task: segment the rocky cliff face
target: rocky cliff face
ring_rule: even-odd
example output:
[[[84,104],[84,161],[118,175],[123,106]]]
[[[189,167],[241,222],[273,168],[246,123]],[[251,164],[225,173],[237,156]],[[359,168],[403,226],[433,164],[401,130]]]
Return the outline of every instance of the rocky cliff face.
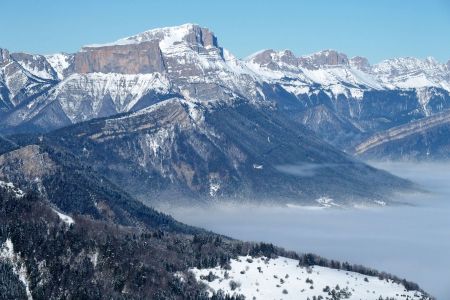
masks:
[[[73,71],[77,73],[85,73],[96,72],[109,73],[138,74],[171,72],[171,69],[179,69],[184,64],[190,62],[177,60],[173,61],[174,57],[182,57],[188,55],[190,51],[205,55],[211,55],[211,58],[218,59],[222,56],[222,50],[219,46],[216,38],[208,29],[192,24],[187,24],[179,27],[167,28],[147,31],[140,34],[116,41],[110,44],[85,46],[80,52],[76,54],[73,67]],[[195,70],[195,66],[189,66],[190,69]]]
[[[289,71],[290,68],[297,68],[299,65],[299,60],[291,51],[287,50],[282,51],[278,52],[274,50],[270,49],[271,50],[265,50],[251,56],[252,61],[257,64],[265,67],[271,70],[280,70],[280,71],[284,70]]]
[[[276,51],[271,49],[259,52],[249,57],[248,60],[256,64],[272,70],[289,70],[289,67],[296,68],[298,73],[298,68],[304,68],[314,70],[328,66],[344,66],[349,64],[349,61],[346,55],[333,50],[326,50],[312,54],[313,55],[296,57],[294,53],[290,50]]]
[[[158,40],[154,40],[137,44],[125,45],[119,45],[99,47],[84,47],[81,52],[75,54],[73,66],[73,72],[82,74],[98,72],[103,73],[139,74],[146,74],[156,72],[165,72],[165,67],[161,51]]]

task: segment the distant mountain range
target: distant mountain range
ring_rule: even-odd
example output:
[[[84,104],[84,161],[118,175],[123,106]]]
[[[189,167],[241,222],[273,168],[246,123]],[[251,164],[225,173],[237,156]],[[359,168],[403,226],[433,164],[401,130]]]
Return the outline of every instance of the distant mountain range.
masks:
[[[75,54],[35,55],[20,53],[9,53],[6,49],[0,50],[0,130],[5,134],[21,132],[44,132],[91,119],[136,111],[169,98],[178,97],[197,109],[199,118],[202,110],[209,110],[221,106],[244,102],[259,108],[271,108],[282,112],[295,122],[302,124],[339,148],[353,153],[355,145],[362,143],[373,135],[410,122],[431,116],[449,108],[450,90],[450,61],[446,64],[439,63],[431,57],[424,60],[413,58],[395,58],[371,66],[365,57],[349,58],[344,54],[330,49],[306,56],[297,57],[290,51],[263,50],[243,59],[238,59],[219,45],[217,39],[210,30],[191,24],[179,26],[151,30],[107,44],[85,46]],[[431,146],[428,158],[435,156]]]
[[[368,158],[446,158],[445,142],[440,139],[427,139],[421,150],[404,139],[395,138],[396,147],[389,147],[393,139],[381,138],[399,127],[407,131],[411,124],[421,124],[444,113],[450,102],[450,67],[433,59],[398,58],[372,65],[363,57],[349,58],[344,54],[331,50],[298,57],[290,51],[263,50],[244,59],[238,59],[218,44],[218,40],[210,30],[191,24],[151,30],[111,43],[85,46],[75,54],[33,55],[0,50],[0,132],[5,140],[25,140],[20,135],[45,135],[45,139],[31,138],[20,146],[43,143],[63,148],[79,159],[88,162],[115,183],[128,187],[127,191],[143,200],[150,193],[158,193],[156,199],[168,198],[179,199],[180,193],[187,197],[272,200],[279,199],[314,202],[324,197],[330,197],[338,203],[352,203],[371,199],[383,204],[391,191],[413,188],[412,184],[362,164],[338,150]],[[299,169],[312,168],[313,173],[285,172],[287,166]],[[431,125],[419,131],[422,136],[427,135]]]

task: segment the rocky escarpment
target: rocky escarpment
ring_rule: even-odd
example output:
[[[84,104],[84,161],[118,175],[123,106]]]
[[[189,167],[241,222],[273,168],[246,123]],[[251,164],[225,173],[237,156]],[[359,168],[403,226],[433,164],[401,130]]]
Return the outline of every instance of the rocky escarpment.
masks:
[[[72,69],[74,73],[92,73],[94,72],[109,73],[136,74],[141,73],[143,74],[157,72],[165,72],[165,67],[163,57],[159,45],[159,41],[155,40],[138,44],[106,46],[102,47],[84,47],[81,52],[75,54]]]
[[[358,56],[354,56],[356,57],[352,57],[349,61],[349,64],[353,67],[357,69],[361,70],[365,72],[369,72],[371,67],[371,66],[368,59],[364,57]]]
[[[332,66],[347,65],[349,64],[349,60],[345,54],[332,50],[321,51],[308,56],[303,56],[297,57],[291,50],[276,51],[272,49],[268,49],[252,55],[248,59],[252,62],[272,70],[296,70],[292,68],[303,68],[315,70],[325,66]]]
[[[338,52],[333,50],[327,50],[312,54],[309,56],[304,56],[299,58],[300,65],[310,69],[317,69],[323,66],[349,65],[349,60],[347,55]]]
[[[165,51],[169,44],[169,38],[175,45],[184,43],[196,52],[207,52],[208,49],[215,48],[221,53],[221,50],[218,45],[217,39],[208,29],[195,25],[185,25],[183,36],[173,32],[168,29],[160,31],[152,30],[120,40],[114,43],[110,44],[86,46],[82,48],[80,52],[76,53],[72,67],[72,72],[79,73],[90,73],[94,72],[109,73],[136,74],[143,74],[157,72],[167,72],[169,67],[173,69],[174,65],[166,65],[166,60],[171,60],[165,55],[170,54]]]
[[[376,159],[407,160],[445,160],[449,159],[450,145],[448,137],[450,137],[450,112],[448,110],[429,117],[428,117],[378,133],[368,138],[354,148],[354,153],[360,157]]]

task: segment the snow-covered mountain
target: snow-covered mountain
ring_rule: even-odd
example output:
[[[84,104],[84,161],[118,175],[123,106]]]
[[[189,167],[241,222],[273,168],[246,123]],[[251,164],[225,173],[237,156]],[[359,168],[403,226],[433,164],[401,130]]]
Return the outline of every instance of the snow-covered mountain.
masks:
[[[127,187],[127,191],[142,200],[155,193],[171,198],[210,199],[251,199],[259,201],[287,201],[316,203],[315,199],[332,196],[336,203],[348,204],[364,202],[370,205],[377,205],[374,200],[388,201],[387,195],[397,189],[411,189],[413,184],[358,162],[319,139],[302,124],[300,113],[314,112],[307,117],[318,122],[317,133],[326,126],[332,128],[339,121],[342,129],[360,130],[351,122],[340,116],[330,107],[302,100],[283,83],[287,76],[297,76],[299,67],[294,68],[295,56],[287,51],[290,61],[281,54],[278,61],[288,61],[279,67],[286,69],[277,83],[273,81],[275,71],[267,71],[270,76],[257,67],[258,54],[251,60],[239,60],[228,51],[220,47],[215,36],[208,30],[197,25],[187,24],[181,26],[152,30],[108,44],[84,46],[78,53],[47,56],[8,55],[8,57],[22,73],[45,86],[46,90],[23,99],[5,112],[0,124],[4,132],[45,132],[73,124],[80,124],[55,132],[44,139],[33,143],[48,143],[58,149],[64,148],[78,158],[85,161],[119,185]],[[324,66],[349,63],[344,55],[331,52],[301,58],[311,74],[297,79],[320,88],[312,79],[312,72],[320,72]],[[280,166],[295,165],[321,165],[312,176],[301,176],[284,172]],[[25,58],[39,61],[41,68],[25,65]],[[338,84],[342,74],[336,71],[334,81]]]
[[[390,88],[406,89],[411,88],[437,87],[449,91],[450,89],[450,71],[447,65],[440,63],[431,57],[422,60],[415,58],[407,57],[405,58],[398,58],[387,60],[373,66],[371,70],[374,75],[386,86]]]
[[[294,79],[298,87],[319,85],[323,88],[329,89],[333,96],[337,96],[341,94],[355,98],[362,97],[362,93],[366,90],[381,90],[414,89],[435,87],[450,91],[450,71],[447,65],[439,63],[431,57],[424,60],[409,57],[390,59],[371,66],[365,57],[356,57],[349,59],[345,54],[332,50],[326,50],[306,56],[297,57],[289,50],[280,51],[264,50],[249,56],[246,60],[248,66],[256,73],[270,80],[274,80],[286,85]],[[300,88],[297,92],[300,94],[305,92]]]
[[[48,62],[53,69],[56,74],[58,79],[61,80],[67,75],[69,67],[70,67],[73,62],[73,57],[75,57],[71,54],[63,53],[57,53],[55,54],[49,55],[45,55],[45,57]]]
[[[208,103],[221,102],[229,103],[244,99],[252,102],[263,101],[263,97],[257,93],[257,82],[247,69],[244,63],[236,58],[232,54],[218,46],[216,37],[206,29],[190,24],[175,27],[153,30],[109,44],[86,46],[72,56],[61,54],[47,57],[49,65],[53,66],[57,78],[64,78],[46,93],[27,101],[27,105],[10,110],[8,115],[2,123],[7,127],[28,123],[43,129],[51,123],[54,128],[67,124],[68,119],[73,123],[107,115],[126,112],[144,107],[174,94],[181,95],[186,99]],[[140,101],[139,107],[134,107]]]
[[[365,138],[377,132],[408,123],[434,114],[450,108],[450,70],[447,65],[439,63],[430,57],[424,60],[413,58],[402,58],[387,60],[371,66],[365,57],[356,57],[348,59],[346,55],[332,50],[327,50],[310,55],[297,57],[290,51],[265,50],[252,55],[246,59],[246,65],[274,88],[280,108],[293,118],[317,133],[333,144],[344,149],[350,145],[356,144]]]
[[[433,59],[398,58],[371,65],[366,58],[360,56],[351,58],[334,50],[327,50],[304,56],[297,56],[289,50],[280,51],[268,50],[260,51],[244,59],[238,59],[229,51],[221,47],[216,36],[209,30],[193,24],[185,24],[180,26],[154,29],[110,43],[84,46],[75,54],[31,55],[2,50],[0,86],[0,110],[2,114],[0,129],[3,133],[30,131],[46,131],[82,121],[138,110],[163,100],[174,97],[193,103],[200,103],[206,110],[245,102],[257,107],[271,108],[284,112],[286,116],[314,131],[327,141],[343,149],[350,148],[375,133],[438,113],[450,107],[450,63],[442,64]]]

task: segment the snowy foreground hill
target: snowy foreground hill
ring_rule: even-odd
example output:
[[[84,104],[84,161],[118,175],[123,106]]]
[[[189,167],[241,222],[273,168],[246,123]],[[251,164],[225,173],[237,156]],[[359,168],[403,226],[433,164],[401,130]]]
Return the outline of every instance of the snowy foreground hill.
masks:
[[[235,295],[243,295],[248,299],[360,299],[368,300],[389,299],[430,299],[420,291],[408,290],[404,286],[389,279],[381,279],[377,277],[363,275],[358,273],[318,266],[305,267],[299,265],[298,260],[282,257],[271,259],[264,257],[254,258],[250,256],[242,256],[231,261],[229,269],[219,267],[207,269],[191,269],[197,279],[205,283],[208,287],[211,293],[221,290],[226,294]]]

